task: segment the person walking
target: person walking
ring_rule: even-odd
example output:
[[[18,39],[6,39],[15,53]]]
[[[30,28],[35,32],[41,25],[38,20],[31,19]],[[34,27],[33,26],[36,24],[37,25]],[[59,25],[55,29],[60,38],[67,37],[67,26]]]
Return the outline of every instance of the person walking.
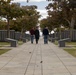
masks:
[[[34,27],[30,30],[31,40],[32,45],[33,44],[34,38],[34,36],[35,32]]]
[[[36,44],[38,44],[39,37],[40,35],[38,27],[38,25],[35,30],[35,36]]]
[[[43,30],[44,42],[44,44],[48,44],[48,36],[49,34],[48,27],[45,27]]]

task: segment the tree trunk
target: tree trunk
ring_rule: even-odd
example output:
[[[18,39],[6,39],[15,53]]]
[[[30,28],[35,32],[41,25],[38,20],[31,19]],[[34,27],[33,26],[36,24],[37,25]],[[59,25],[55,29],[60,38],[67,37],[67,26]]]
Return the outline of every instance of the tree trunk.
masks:
[[[7,19],[7,37],[10,38],[10,28],[9,23],[9,19]]]
[[[74,28],[75,20],[73,16],[71,19],[70,30],[70,37],[72,41],[72,33]]]
[[[23,36],[23,29],[22,27],[20,39],[22,40]]]
[[[59,39],[61,39],[61,24],[59,27],[59,32],[60,36]]]

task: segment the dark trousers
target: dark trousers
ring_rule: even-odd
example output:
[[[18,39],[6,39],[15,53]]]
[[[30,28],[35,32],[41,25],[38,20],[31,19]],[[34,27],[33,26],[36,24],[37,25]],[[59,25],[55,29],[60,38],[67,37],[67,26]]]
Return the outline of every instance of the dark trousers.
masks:
[[[38,44],[38,42],[39,38],[35,38],[36,40],[36,44]]]

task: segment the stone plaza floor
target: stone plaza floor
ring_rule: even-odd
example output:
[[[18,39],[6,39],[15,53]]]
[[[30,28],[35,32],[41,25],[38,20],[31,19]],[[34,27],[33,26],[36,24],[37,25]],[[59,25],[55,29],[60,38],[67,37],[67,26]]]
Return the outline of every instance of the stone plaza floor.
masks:
[[[50,41],[48,44],[44,44],[42,37],[39,41],[38,45],[37,43],[36,45],[35,40],[33,44],[32,44],[29,42],[25,43],[22,45],[15,48],[11,48],[13,49],[4,54],[0,55],[0,75],[76,75],[76,58],[66,52],[61,48],[60,48],[52,43]]]

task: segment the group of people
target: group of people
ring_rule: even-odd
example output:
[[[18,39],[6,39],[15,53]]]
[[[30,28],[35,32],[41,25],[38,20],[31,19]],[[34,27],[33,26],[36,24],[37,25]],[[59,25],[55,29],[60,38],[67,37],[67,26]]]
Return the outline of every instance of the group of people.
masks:
[[[38,44],[39,36],[40,38],[40,33],[38,27],[34,28],[33,27],[30,31],[31,39],[31,41],[32,45],[35,37],[36,43],[37,44]],[[48,44],[48,36],[49,34],[48,27],[45,27],[42,32],[44,37],[44,44]]]
[[[31,38],[31,42],[33,45],[34,37],[35,35],[36,44],[38,44],[39,37],[40,35],[38,27],[34,28],[33,27],[30,31]]]

